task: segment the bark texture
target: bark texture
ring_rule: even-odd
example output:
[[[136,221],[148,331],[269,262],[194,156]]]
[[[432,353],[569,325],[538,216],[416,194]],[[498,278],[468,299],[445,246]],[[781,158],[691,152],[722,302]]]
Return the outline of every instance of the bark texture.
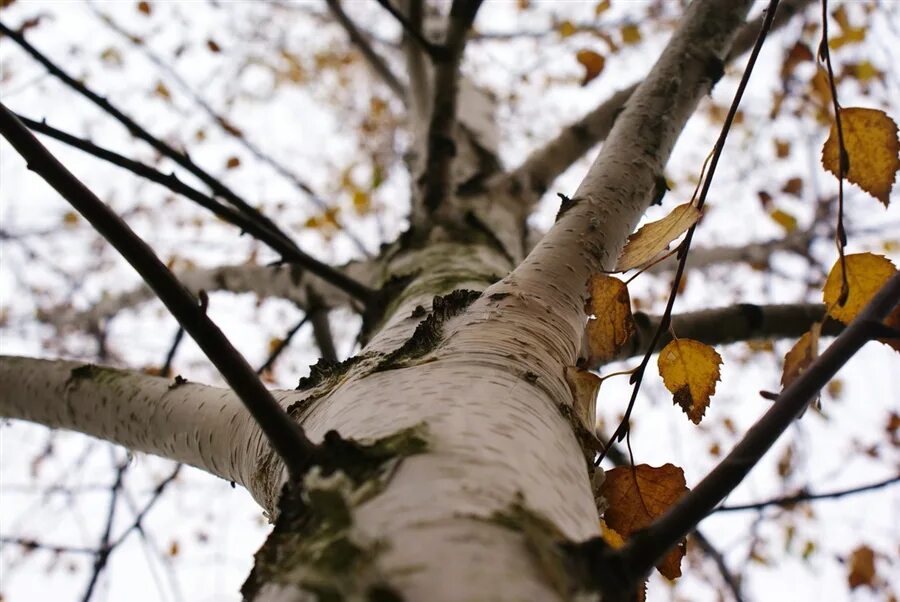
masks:
[[[602,109],[590,121],[594,142],[610,131],[602,152],[548,234],[527,254],[525,216],[536,189],[545,188],[564,165],[528,162],[516,172],[530,190],[479,185],[498,169],[496,132],[489,97],[461,80],[458,102],[429,104],[457,111],[443,135],[455,137],[451,164],[442,166],[442,190],[452,197],[441,208],[442,227],[415,228],[373,262],[345,268],[357,280],[373,287],[392,281],[397,291],[370,325],[366,344],[357,356],[340,364],[320,363],[296,390],[275,394],[313,441],[329,441],[330,431],[365,446],[361,457],[378,457],[369,473],[350,465],[333,473],[313,472],[301,483],[286,483],[283,467],[233,393],[225,390],[74,363],[10,358],[0,360],[0,414],[81,432],[187,463],[243,485],[277,521],[273,535],[257,556],[256,567],[244,591],[247,598],[272,602],[325,599],[519,601],[569,599],[582,585],[541,547],[541,539],[582,541],[598,535],[598,503],[592,491],[594,439],[574,417],[565,368],[577,362],[585,320],[586,283],[593,272],[611,268],[626,238],[645,211],[677,137],[703,95],[709,92],[751,4],[750,0],[698,0],[691,5],[657,64],[642,84],[612,98],[617,109],[628,98],[624,111]],[[193,273],[187,280],[191,288],[268,291],[306,305],[312,292],[327,308],[350,302],[344,293],[289,270],[246,266]],[[420,52],[407,48],[411,77],[407,91],[414,116],[411,131],[427,134],[424,86],[432,79]],[[425,202],[418,177],[427,160],[412,159],[414,205]],[[138,292],[109,307],[92,310],[93,318],[146,298]],[[569,147],[577,130],[550,144]],[[579,155],[594,144],[579,140]],[[428,146],[421,139],[414,149],[423,154]]]

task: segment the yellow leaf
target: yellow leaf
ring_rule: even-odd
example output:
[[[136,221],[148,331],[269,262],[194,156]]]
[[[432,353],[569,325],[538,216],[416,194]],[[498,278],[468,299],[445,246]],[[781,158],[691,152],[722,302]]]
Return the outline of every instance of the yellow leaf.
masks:
[[[804,333],[791,349],[786,354],[784,360],[784,364],[781,382],[783,389],[787,388],[791,384],[807,369],[818,356],[818,345],[821,328],[821,323],[815,323],[808,332]]]
[[[884,72],[879,69],[869,61],[866,60],[859,63],[850,63],[845,66],[849,74],[862,83],[867,83],[874,79],[884,80]]]
[[[108,47],[99,55],[102,61],[116,67],[121,67],[124,62],[119,50],[113,47]]]
[[[617,532],[609,527],[606,523],[604,519],[600,519],[600,527],[601,537],[612,549],[619,549],[625,545],[624,538]]]
[[[611,4],[611,0],[602,0],[596,4],[594,10],[595,16],[599,16],[610,8]]]
[[[601,55],[591,50],[579,50],[576,55],[576,59],[585,69],[585,73],[581,85],[585,85],[597,77],[603,70],[605,63],[605,58]]]
[[[682,469],[671,464],[657,467],[643,465],[618,467],[606,472],[606,477],[599,493],[607,500],[609,506],[604,515],[605,525],[627,540],[635,532],[647,527],[688,491]],[[684,540],[665,556],[656,568],[668,579],[675,579],[681,575],[680,563],[685,551]]]
[[[785,158],[790,154],[791,142],[779,139],[775,139],[774,143],[775,145],[776,156],[779,158]]]
[[[227,159],[226,164],[226,169],[230,170],[239,167],[241,162],[239,158],[235,156],[232,156]]]
[[[631,24],[622,26],[621,30],[622,40],[625,44],[629,45],[638,44],[641,40],[641,34],[637,25]]]
[[[595,318],[589,320],[586,329],[592,363],[597,362],[603,363],[616,357],[619,351],[625,346],[635,329],[630,303],[630,297],[625,283],[618,279],[604,274],[597,274],[591,278],[590,287],[591,298],[590,309]]]
[[[168,556],[174,557],[178,555],[180,551],[179,543],[174,539],[170,544],[168,551]]]
[[[78,224],[80,218],[78,214],[73,211],[67,211],[63,216],[63,223],[66,227],[70,227],[74,226]]]
[[[847,274],[848,296],[843,305],[838,304],[841,294],[843,270],[839,259],[831,269],[823,289],[823,299],[829,315],[845,324],[849,324],[865,306],[877,292],[897,270],[891,261],[882,256],[869,253],[850,254],[845,257]]]
[[[141,1],[137,3],[137,10],[145,15],[150,15],[152,11],[150,3],[146,1]]]
[[[674,402],[678,404],[695,424],[699,424],[709,404],[711,396],[715,393],[716,383],[720,378],[721,357],[713,348],[701,342],[689,339],[675,339],[668,343],[660,352],[658,360],[658,368],[666,387],[674,396]]]
[[[571,21],[565,20],[558,24],[557,29],[558,32],[561,37],[564,38],[568,37],[574,34],[577,30],[575,26]]]
[[[872,587],[875,583],[876,572],[875,563],[875,556],[874,551],[870,547],[863,545],[854,550],[849,559],[849,566],[848,583],[851,590],[864,585]]]
[[[859,43],[865,40],[866,34],[866,29],[863,27],[854,27],[844,31],[839,35],[834,37],[829,40],[829,46],[832,50],[836,50],[846,45]]]
[[[165,84],[161,82],[157,82],[154,91],[155,94],[165,100],[171,100],[171,94],[169,90]]]
[[[777,223],[784,228],[786,232],[790,233],[796,230],[798,223],[796,218],[790,214],[780,209],[775,209],[770,213],[770,217]]]
[[[594,432],[596,416],[596,399],[602,379],[589,371],[568,365],[565,369],[565,376],[573,396],[575,413],[582,422],[583,426],[590,432]]]
[[[371,204],[371,196],[366,192],[358,189],[353,191],[352,200],[353,207],[357,214],[362,215],[366,214],[370,210]]]
[[[897,125],[884,111],[864,108],[842,108],[840,112],[844,143],[849,162],[849,169],[845,175],[848,180],[854,183],[887,206],[896,173],[900,167],[898,133]],[[822,163],[825,168],[837,176],[839,172],[837,125],[833,123],[829,137],[822,148]]]
[[[630,236],[618,260],[615,271],[627,271],[655,259],[658,254],[667,248],[668,244],[686,231],[700,219],[701,212],[689,202],[675,207],[670,214],[660,220],[646,224]]]

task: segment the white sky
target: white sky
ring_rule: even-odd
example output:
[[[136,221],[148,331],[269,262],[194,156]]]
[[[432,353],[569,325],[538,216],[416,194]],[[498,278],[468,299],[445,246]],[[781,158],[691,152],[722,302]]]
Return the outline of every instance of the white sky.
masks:
[[[97,2],[92,5],[147,41],[199,93],[230,116],[252,141],[296,171],[324,198],[335,201],[370,252],[404,228],[407,178],[396,165],[374,196],[377,214],[353,217],[348,194],[337,185],[345,168],[360,182],[369,178],[370,155],[404,145],[403,139],[359,135],[358,128],[373,95],[389,98],[361,66],[318,74],[296,85],[275,86],[276,45],[299,57],[311,73],[314,55],[345,48],[344,33],[322,21],[323,3],[300,3],[271,14],[265,2],[185,2],[152,2],[152,15],[143,16],[131,1]],[[31,42],[165,140],[187,144],[194,158],[291,229],[304,249],[330,263],[345,260],[358,251],[342,232],[328,238],[301,226],[318,211],[312,202],[216,128],[176,82],[106,27],[86,3],[19,1],[3,11],[2,22],[13,27],[39,15],[42,22],[26,34]],[[0,352],[13,354],[91,358],[96,344],[84,335],[55,340],[52,331],[32,320],[36,310],[66,303],[86,309],[103,294],[131,289],[139,279],[83,227],[61,227],[67,205],[25,167],[4,140],[0,145],[0,228],[11,233],[51,231],[15,242],[0,241]],[[734,570],[746,568],[747,600],[875,600],[881,594],[847,588],[844,558],[861,543],[879,552],[878,573],[900,592],[900,488],[820,503],[811,511],[753,513],[715,515],[701,525]],[[235,600],[268,527],[246,492],[187,468],[145,521],[146,541],[134,534],[113,554],[93,600]],[[837,188],[818,164],[818,151],[828,132],[809,119],[767,118],[784,48],[798,37],[797,25],[769,39],[744,102],[745,126],[734,130],[710,196],[710,210],[694,241],[698,247],[766,240],[783,234],[756,201],[759,189],[773,193],[776,205],[808,225],[815,198]],[[841,371],[841,396],[824,395],[825,416],[810,414],[794,426],[728,501],[738,503],[767,499],[807,485],[819,493],[864,484],[897,474],[900,456],[883,433],[888,410],[900,408],[898,357],[882,345],[869,344]],[[464,72],[498,94],[503,160],[512,166],[562,125],[646,72],[665,41],[651,23],[641,23],[646,42],[608,58],[604,74],[583,88],[575,51],[590,47],[608,53],[606,46],[591,34],[471,43]],[[106,516],[113,465],[125,457],[122,450],[76,435],[23,424],[0,425],[0,534],[77,547],[95,547]],[[772,353],[753,357],[745,344],[725,348],[722,381],[702,427],[693,427],[671,403],[659,379],[646,378],[632,430],[636,460],[654,465],[671,462],[684,467],[690,487],[717,462],[708,450],[716,442],[725,452],[769,405],[755,392],[777,389],[782,358],[791,343],[783,340]],[[185,201],[166,203],[167,192],[59,144],[47,145],[127,220],[164,257],[205,266],[275,258]],[[155,155],[97,109],[60,84],[6,38],[0,41],[0,94],[8,107],[145,161]],[[818,299],[805,281],[818,276],[802,258],[777,255],[770,274],[729,266],[692,274],[675,311],[740,302],[774,303]],[[0,551],[0,590],[4,601],[80,600],[90,572],[90,557],[32,552],[5,544]],[[270,338],[282,336],[302,314],[288,303],[215,293],[210,313],[254,365],[264,361]],[[882,106],[897,119],[899,2],[882,2],[864,43],[834,53],[838,65],[865,57],[886,71],[885,80],[865,96],[852,82],[840,89],[843,106]],[[118,315],[111,325],[109,344],[118,361],[136,367],[160,365],[176,328],[157,303]],[[487,2],[477,22],[479,32],[540,31],[565,18],[577,23],[593,20],[594,2],[544,2],[521,14],[512,2]],[[885,252],[884,243],[900,244],[900,202],[886,210],[853,186],[846,191],[850,250]],[[677,186],[647,217],[655,220],[691,195],[690,182],[718,132],[701,110],[683,134],[668,173]],[[722,585],[710,563],[688,567],[674,590],[655,577],[649,599],[716,600]],[[127,472],[125,489],[137,508],[172,466],[154,457],[137,456]],[[316,358],[309,331],[303,330],[278,368],[277,384],[290,388]],[[374,2],[347,1],[348,12],[382,40],[393,40],[398,29]],[[532,221],[546,228],[558,207],[554,192],[572,193],[589,163],[585,158],[557,181]],[[625,378],[605,381],[597,405],[607,425],[623,411],[630,391]],[[193,381],[219,382],[190,341],[181,346],[174,369]],[[645,277],[631,285],[632,298],[658,310],[669,282]],[[647,3],[615,1],[600,21],[614,31]],[[357,320],[339,313],[333,321],[344,355],[351,353]],[[743,61],[714,89],[713,102],[729,104]],[[805,181],[801,199],[778,193],[784,180],[797,175]],[[776,163],[771,154],[774,136],[792,141],[792,156]],[[824,240],[813,247],[814,260],[829,267],[835,256],[831,244]],[[796,469],[782,482],[775,467],[790,447]],[[134,517],[127,500],[118,507],[114,538]],[[101,57],[111,47],[122,55],[121,68]],[[171,102],[152,93],[159,81],[171,91]],[[762,560],[748,560],[753,531]],[[236,155],[241,168],[225,171],[225,161]],[[859,4],[848,3],[853,18],[863,19]],[[800,554],[809,541],[816,549],[805,561]],[[208,51],[209,38],[223,48],[221,54]],[[665,2],[665,13],[678,12],[675,2]],[[197,143],[194,132],[203,128],[207,139]],[[876,459],[864,452],[877,445]]]

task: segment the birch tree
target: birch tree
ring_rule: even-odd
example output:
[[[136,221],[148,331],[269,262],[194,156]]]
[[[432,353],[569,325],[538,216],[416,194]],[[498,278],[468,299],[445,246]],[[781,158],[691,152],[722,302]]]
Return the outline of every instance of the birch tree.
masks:
[[[644,76],[610,94],[593,94],[592,107],[511,163],[502,156],[501,99],[466,66],[491,28],[480,0],[377,2],[395,37],[367,28],[358,4],[326,0],[327,11],[291,5],[270,8],[338,31],[374,88],[367,119],[392,114],[362,133],[373,139],[367,185],[359,184],[359,171],[344,170],[341,186],[363,217],[388,177],[391,207],[408,206],[407,228],[377,248],[303,177],[303,166],[271,155],[229,114],[194,92],[192,105],[244,154],[303,194],[316,208],[305,221],[306,230],[340,240],[346,262],[331,262],[298,241],[286,214],[245,197],[181,138],[174,144],[139,118],[140,111],[83,81],[75,68],[32,43],[27,7],[3,13],[5,52],[30,60],[154,152],[164,167],[111,150],[102,140],[56,128],[56,115],[33,115],[12,96],[2,102],[3,163],[42,179],[75,210],[65,219],[97,230],[147,283],[107,295],[86,307],[60,304],[38,316],[56,338],[75,331],[100,349],[91,361],[6,355],[0,359],[0,416],[80,433],[194,467],[246,489],[274,525],[240,593],[247,600],[481,600],[632,599],[655,566],[670,580],[680,576],[686,536],[695,539],[731,597],[741,599],[741,586],[697,524],[711,514],[866,342],[895,365],[900,277],[890,260],[851,246],[854,240],[878,240],[889,221],[880,214],[871,230],[846,226],[844,194],[868,194],[888,206],[897,163],[896,125],[869,131],[842,102],[827,40],[806,59],[791,49],[782,65],[783,103],[797,102],[820,119],[821,177],[840,194],[821,193],[803,228],[792,214],[759,198],[785,235],[742,245],[691,244],[710,193],[724,207],[730,192],[716,188],[716,173],[739,152],[725,145],[743,107],[741,97],[771,65],[757,60],[769,34],[785,28],[822,37],[823,14],[839,26],[831,41],[854,36],[848,16],[804,0],[782,0],[754,10],[751,0],[696,0],[684,8],[659,3],[620,13],[619,44],[635,43],[637,14],[673,20]],[[780,390],[765,393],[755,427],[734,435],[735,446],[705,478],[688,482],[676,466],[651,467],[632,446],[631,430],[646,408],[646,381],[660,379],[692,423],[715,411],[721,349],[734,342],[789,340]],[[214,265],[166,265],[61,157],[60,143],[124,170],[216,215],[216,228],[253,240],[255,261]],[[790,304],[715,303],[681,312],[678,299],[683,278],[712,266],[753,265],[766,271],[777,252],[809,259],[810,278],[825,293],[813,302],[803,292]],[[218,290],[286,300],[303,311],[302,321],[271,346],[272,357],[256,371],[218,328],[209,295]],[[151,371],[120,365],[108,345],[112,318],[158,297],[181,325],[164,367]],[[731,86],[713,119],[717,135],[706,164],[693,164],[696,191],[670,191],[668,164],[679,137],[726,72]],[[277,357],[302,325],[309,325],[320,358],[294,387],[265,387],[301,376],[274,373]],[[605,15],[609,2],[597,2],[591,27],[608,51],[583,48],[575,54],[585,89],[616,58]],[[170,102],[178,73],[101,5],[88,5],[93,18],[168,72],[153,93]],[[223,380],[207,385],[170,372],[182,336],[192,337]],[[616,272],[659,278],[664,295],[633,316],[628,290]],[[792,60],[814,66],[813,94],[790,90]],[[342,353],[347,336],[332,334],[336,315],[359,315],[353,353]],[[89,599],[116,541],[107,527],[85,595]],[[620,400],[606,398],[604,380],[624,370],[631,379]],[[545,231],[530,218],[558,194],[560,203]],[[303,79],[296,57],[286,52],[277,78]],[[581,25],[557,18],[551,35],[570,39]],[[571,190],[557,188],[560,176],[579,171]],[[824,243],[830,258],[823,266],[811,249]],[[873,576],[856,578],[873,589],[889,587]],[[109,525],[125,468],[115,478]],[[733,389],[749,399],[765,385]],[[302,115],[278,126],[304,128]],[[225,159],[226,172],[242,165],[236,156]],[[874,184],[862,165],[879,165]],[[150,16],[155,4],[141,2],[137,10]],[[874,18],[868,9],[852,13],[852,19]],[[597,421],[596,405],[606,405],[606,419]],[[868,81],[857,72],[845,82]]]

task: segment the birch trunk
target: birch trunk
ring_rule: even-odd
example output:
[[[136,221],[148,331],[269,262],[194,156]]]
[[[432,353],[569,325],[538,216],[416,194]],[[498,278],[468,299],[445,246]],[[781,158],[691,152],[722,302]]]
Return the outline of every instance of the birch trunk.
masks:
[[[358,356],[338,367],[320,367],[299,391],[278,391],[276,397],[318,442],[334,429],[345,439],[395,444],[402,449],[361,480],[342,474],[307,474],[302,492],[286,487],[283,468],[236,397],[227,390],[69,363],[10,358],[0,361],[0,414],[78,431],[194,465],[244,486],[276,520],[276,529],[260,553],[243,593],[248,599],[274,601],[351,599],[461,601],[567,600],[577,588],[572,577],[541,557],[533,523],[567,540],[580,541],[598,535],[598,511],[591,484],[590,449],[577,435],[564,369],[577,361],[584,322],[585,284],[592,273],[609,267],[645,209],[680,130],[712,83],[709,75],[726,55],[751,3],[745,0],[696,0],[658,63],[619,115],[600,155],[555,226],[518,266],[526,235],[521,213],[525,200],[484,194],[452,199],[451,205],[476,213],[483,227],[463,234],[435,229],[418,248],[396,246],[379,260],[382,279],[408,279]],[[461,101],[459,171],[477,173],[484,133],[467,124],[484,121],[481,103],[478,118],[466,122],[467,103]]]

